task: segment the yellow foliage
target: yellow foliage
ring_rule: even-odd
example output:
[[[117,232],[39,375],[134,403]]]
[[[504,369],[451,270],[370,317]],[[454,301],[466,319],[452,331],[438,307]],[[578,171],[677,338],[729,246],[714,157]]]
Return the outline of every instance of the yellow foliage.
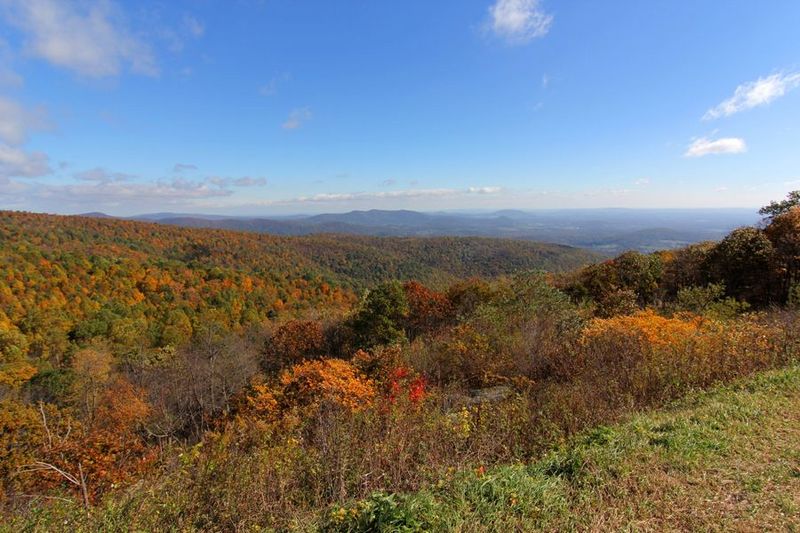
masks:
[[[653,310],[647,309],[631,315],[617,316],[610,318],[597,318],[591,321],[582,334],[582,342],[588,343],[595,339],[610,335],[637,336],[655,348],[664,348],[696,339],[703,333],[714,329],[715,323],[706,318],[690,314],[680,314],[670,318],[656,314]]]
[[[261,418],[268,419],[275,417],[279,410],[278,400],[272,390],[266,384],[257,384],[252,386],[252,392],[247,396],[246,401],[247,411]]]
[[[35,367],[24,361],[14,361],[0,364],[0,385],[4,385],[13,388],[17,387],[31,379],[38,371]]]

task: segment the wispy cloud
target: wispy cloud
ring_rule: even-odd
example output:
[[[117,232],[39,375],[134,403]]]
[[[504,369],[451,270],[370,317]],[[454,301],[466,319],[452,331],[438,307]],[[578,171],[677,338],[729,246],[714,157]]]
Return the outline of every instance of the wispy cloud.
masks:
[[[37,196],[43,199],[61,198],[66,201],[83,205],[119,205],[129,201],[143,206],[150,202],[173,204],[187,204],[194,200],[208,198],[229,196],[234,193],[230,189],[216,186],[205,181],[196,181],[177,178],[169,180],[162,180],[143,182],[134,182],[126,180],[85,182],[83,183],[45,186],[38,191]]]
[[[213,176],[206,179],[207,182],[221,187],[251,187],[264,186],[268,183],[265,177],[253,177],[247,176],[238,178],[215,176]]]
[[[36,151],[32,152],[27,152],[19,148],[0,143],[0,178],[31,178],[44,176],[52,173],[49,163],[49,159],[47,155],[41,152]]]
[[[511,44],[524,44],[536,38],[542,37],[548,33],[553,22],[554,18],[542,9],[540,0],[497,0],[489,9],[489,16],[488,27],[497,35]]]
[[[4,178],[4,163],[6,154],[0,146],[0,193],[10,194],[8,189],[13,188],[12,192],[18,196],[22,194],[28,203],[54,207],[62,210],[117,209],[132,211],[181,207],[188,208],[198,206],[201,202],[234,196],[237,188],[263,186],[268,182],[263,177],[225,177],[213,176],[200,179],[177,177],[152,180],[143,180],[133,175],[98,167],[72,174],[76,181],[72,183],[23,183]],[[29,165],[28,173],[33,177],[41,173],[41,169]],[[16,166],[21,167],[25,161],[15,161]]]
[[[641,187],[649,185],[651,183],[651,179],[648,177],[641,177],[643,178],[639,178],[634,181],[634,185],[638,187]]]
[[[683,156],[693,158],[716,154],[737,154],[747,152],[747,146],[743,139],[734,137],[728,138],[711,139],[705,137],[694,140],[691,144]]]
[[[12,65],[14,58],[10,47],[4,39],[0,38],[0,87],[9,87],[18,88],[24,86],[24,81],[23,77],[13,70]]]
[[[259,93],[263,96],[271,96],[276,95],[278,91],[280,86],[290,80],[291,76],[289,73],[282,73],[272,77],[267,83],[266,83],[259,88]]]
[[[40,177],[51,173],[48,156],[42,152],[27,152],[21,147],[28,139],[29,134],[34,131],[49,130],[52,126],[44,108],[28,109],[16,102],[0,96],[0,179]]]
[[[329,203],[391,199],[451,198],[472,195],[488,195],[502,192],[502,187],[488,187],[470,187],[463,189],[447,188],[425,189],[409,189],[388,191],[333,193],[324,193],[307,196],[303,196],[286,200],[267,201],[265,205],[320,203]]]
[[[25,142],[32,131],[40,131],[49,129],[53,126],[50,122],[45,109],[41,107],[31,109],[27,109],[18,103],[5,97],[0,96],[0,140],[12,145],[18,145]]]
[[[703,117],[706,121],[729,116],[750,109],[768,104],[792,90],[800,87],[800,73],[778,73],[742,84],[735,89],[734,95],[707,111]]]
[[[287,119],[281,126],[285,129],[292,130],[300,128],[301,126],[312,118],[312,113],[309,107],[305,107],[292,110]]]
[[[119,172],[111,172],[101,167],[97,167],[92,169],[80,172],[74,174],[73,177],[81,181],[102,183],[104,184],[114,182],[127,181],[135,178],[135,175]]]
[[[156,75],[158,70],[154,56],[149,46],[138,38],[128,29],[120,9],[109,0],[99,0],[90,4],[83,2],[73,2],[62,0],[4,0],[4,14],[9,22],[23,31],[25,35],[25,47],[27,52],[52,64],[89,77],[104,77],[118,75],[125,64],[134,72],[147,75]]]
[[[183,19],[183,26],[186,31],[191,35],[198,38],[203,36],[205,33],[205,25],[197,19],[190,15],[186,15]]]
[[[194,164],[176,163],[173,168],[173,173],[182,173],[186,171],[191,171],[198,170],[198,166]]]

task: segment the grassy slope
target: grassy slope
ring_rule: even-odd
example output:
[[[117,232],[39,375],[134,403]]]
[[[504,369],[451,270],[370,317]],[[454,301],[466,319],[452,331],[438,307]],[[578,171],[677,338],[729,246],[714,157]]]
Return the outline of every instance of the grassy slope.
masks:
[[[484,474],[468,473],[442,482],[440,487],[411,495],[377,497],[338,512],[352,517],[354,506],[360,518],[335,519],[336,510],[332,511],[327,523],[343,530],[366,530],[367,522],[381,516],[386,531],[402,530],[402,523],[412,529],[466,531],[596,530],[668,531],[673,530],[712,531],[800,531],[800,367],[791,367],[707,393],[694,395],[668,409],[638,416],[621,426],[596,428],[532,465],[516,465],[493,469]]]

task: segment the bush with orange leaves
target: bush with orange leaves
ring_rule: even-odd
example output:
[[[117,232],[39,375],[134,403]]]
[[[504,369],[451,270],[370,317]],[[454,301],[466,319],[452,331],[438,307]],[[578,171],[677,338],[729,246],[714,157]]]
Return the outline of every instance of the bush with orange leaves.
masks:
[[[651,309],[647,309],[631,315],[621,315],[610,318],[600,318],[592,320],[583,332],[582,343],[590,343],[595,339],[610,335],[627,335],[640,337],[649,344],[656,348],[663,348],[685,343],[697,338],[703,331],[711,328],[713,323],[706,318],[686,313],[679,314],[671,318],[660,315]]]
[[[265,421],[277,421],[287,413],[298,409],[307,415],[313,412],[323,403],[337,406],[349,411],[358,411],[371,405],[376,395],[375,383],[364,375],[358,368],[349,362],[338,359],[321,359],[302,362],[284,370],[275,384],[257,383],[251,386],[240,409],[241,414],[249,415]]]
[[[292,367],[281,374],[279,381],[281,401],[288,406],[313,406],[323,402],[330,402],[352,410],[358,410],[371,404],[375,396],[374,383],[365,377],[349,362],[338,359],[322,359],[324,360],[307,361]]]

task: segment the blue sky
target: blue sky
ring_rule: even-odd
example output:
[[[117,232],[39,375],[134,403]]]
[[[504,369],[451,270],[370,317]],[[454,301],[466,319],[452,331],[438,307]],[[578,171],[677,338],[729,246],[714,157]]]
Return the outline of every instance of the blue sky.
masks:
[[[599,207],[757,207],[800,185],[800,2],[719,0],[435,0],[375,1],[245,0],[125,1],[0,0],[0,208],[67,213],[99,211],[122,215],[161,211],[270,215],[372,208],[449,209]]]

